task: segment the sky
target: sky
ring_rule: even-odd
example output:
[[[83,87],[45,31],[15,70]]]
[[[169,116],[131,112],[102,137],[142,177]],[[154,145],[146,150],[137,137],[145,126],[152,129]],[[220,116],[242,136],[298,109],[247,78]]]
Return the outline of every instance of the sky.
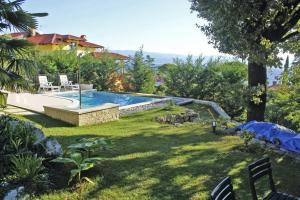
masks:
[[[70,34],[79,36],[83,34],[87,36],[88,41],[103,45],[110,50],[136,50],[143,45],[145,51],[152,52],[170,53],[188,55],[186,54],[201,55],[221,55],[212,45],[208,44],[208,40],[204,34],[196,27],[196,23],[200,24],[205,22],[197,17],[195,13],[191,13],[190,8],[190,2],[187,0],[27,0],[23,5],[23,9],[32,12],[47,12],[49,16],[38,19],[39,25],[38,30],[44,33],[49,33]]]

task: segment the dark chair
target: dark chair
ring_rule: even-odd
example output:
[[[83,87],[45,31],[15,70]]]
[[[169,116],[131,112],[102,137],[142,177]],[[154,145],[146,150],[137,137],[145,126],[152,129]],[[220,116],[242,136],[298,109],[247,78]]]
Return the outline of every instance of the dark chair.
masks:
[[[211,194],[211,200],[235,200],[233,189],[230,177],[226,177],[215,187]]]
[[[258,200],[255,187],[255,182],[259,180],[261,178],[265,176],[269,176],[269,183],[271,191],[267,196],[262,199],[267,200],[296,200],[298,199],[288,194],[277,192],[273,179],[272,172],[272,170],[270,160],[268,157],[259,160],[253,163],[248,166],[249,174],[250,187],[252,195],[252,199],[254,200]]]

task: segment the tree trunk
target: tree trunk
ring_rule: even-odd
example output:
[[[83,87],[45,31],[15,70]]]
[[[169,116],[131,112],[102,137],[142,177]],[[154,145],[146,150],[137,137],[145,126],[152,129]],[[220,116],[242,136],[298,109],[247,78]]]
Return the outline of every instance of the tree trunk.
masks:
[[[262,95],[259,96],[261,102],[256,104],[250,99],[249,98],[248,104],[247,121],[257,120],[258,121],[264,121],[264,117],[266,105],[266,101],[267,77],[267,72],[265,64],[249,61],[248,66],[248,83],[249,87],[253,87],[261,85],[265,88],[264,89]]]

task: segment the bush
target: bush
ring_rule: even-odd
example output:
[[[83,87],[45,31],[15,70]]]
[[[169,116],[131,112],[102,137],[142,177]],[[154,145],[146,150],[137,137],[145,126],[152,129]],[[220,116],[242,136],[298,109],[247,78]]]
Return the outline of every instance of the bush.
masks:
[[[94,85],[97,90],[99,90],[104,91],[102,90],[122,91],[124,88],[124,80],[121,74],[118,73],[123,66],[122,67],[122,62],[117,62],[117,61],[114,57],[108,56],[103,56],[100,58],[95,58],[91,56],[86,56],[82,59],[81,68],[81,75],[82,79],[85,83],[89,83]]]
[[[248,150],[249,144],[252,140],[253,139],[255,138],[255,133],[253,133],[249,131],[243,131],[240,135],[241,139],[244,141],[244,145]]]
[[[167,89],[165,94],[170,95],[192,98],[214,101],[218,103],[231,117],[239,119],[245,112],[247,105],[246,101],[247,87],[247,69],[246,65],[237,61],[222,61],[219,59],[211,60],[204,64],[204,58],[200,56],[199,58],[194,61],[190,55],[185,61],[178,59],[174,59],[174,64],[167,67],[163,67],[161,71],[165,80]]]
[[[40,175],[44,168],[42,164],[43,158],[39,157],[36,156],[38,155],[21,155],[19,156],[12,156],[11,161],[13,164],[12,170],[11,171],[18,181],[25,182],[39,183],[41,182]]]
[[[0,193],[6,194],[4,193],[11,188],[15,188],[17,186],[25,186],[25,191],[31,193],[41,192],[49,189],[50,183],[48,173],[49,169],[44,166],[47,165],[48,161],[56,157],[61,154],[61,145],[53,138],[46,138],[41,129],[36,128],[32,123],[26,122],[10,116],[2,115],[0,119],[0,181],[4,180],[5,186],[4,188],[0,188]],[[53,145],[55,146],[55,150],[53,150]]]
[[[300,131],[300,64],[295,63],[289,70],[288,77],[289,82],[279,85],[275,86],[271,88],[269,93],[267,106],[266,113],[266,119],[274,123],[276,123],[297,131]],[[286,76],[285,72],[282,76]]]

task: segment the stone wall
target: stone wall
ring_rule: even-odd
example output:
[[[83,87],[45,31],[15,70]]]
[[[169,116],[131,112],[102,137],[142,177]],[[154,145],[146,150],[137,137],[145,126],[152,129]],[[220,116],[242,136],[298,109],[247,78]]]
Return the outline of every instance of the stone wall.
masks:
[[[119,110],[119,106],[115,104],[104,104],[104,105],[92,108],[87,109],[75,110],[65,108],[53,107],[44,106],[45,114],[48,116],[52,118],[57,119],[76,126],[80,126],[97,124],[111,121],[118,120],[120,114]]]
[[[160,99],[149,102],[142,103],[125,106],[120,107],[120,117],[129,115],[130,114],[147,110],[151,109],[165,106],[171,102],[172,100],[169,98],[163,98],[165,99]]]
[[[193,102],[195,103],[204,104],[202,105],[207,105],[213,108],[216,113],[222,118],[228,120],[232,118],[216,103],[211,101],[199,100],[194,99]]]

